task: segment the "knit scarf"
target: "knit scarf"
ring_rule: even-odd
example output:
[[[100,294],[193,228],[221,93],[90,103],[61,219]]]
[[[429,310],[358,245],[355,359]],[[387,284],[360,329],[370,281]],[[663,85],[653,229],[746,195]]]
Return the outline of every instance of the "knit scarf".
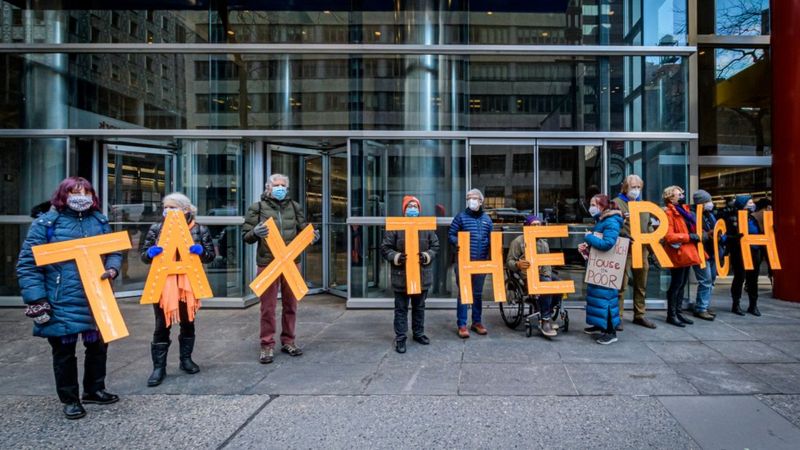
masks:
[[[695,217],[691,214],[681,205],[674,205],[675,209],[681,214],[687,225],[687,226],[692,233],[696,232],[696,221]]]
[[[167,327],[180,322],[180,301],[185,303],[189,322],[193,322],[195,317],[196,312],[200,307],[200,300],[194,296],[188,277],[184,274],[175,274],[167,277],[160,299],[159,305],[164,314]],[[195,221],[190,221],[189,226],[190,231],[195,225]]]

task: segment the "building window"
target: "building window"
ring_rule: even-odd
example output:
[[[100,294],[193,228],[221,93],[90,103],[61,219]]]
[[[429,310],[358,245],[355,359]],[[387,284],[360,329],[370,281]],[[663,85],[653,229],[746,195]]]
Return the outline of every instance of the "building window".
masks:
[[[698,2],[698,33],[732,36],[759,35],[770,35],[770,9],[769,0],[705,0]]]
[[[139,27],[137,23],[134,21],[130,21],[129,24],[129,33],[133,38],[138,37],[138,31]]]
[[[120,28],[120,15],[117,11],[112,11],[111,16],[111,25],[116,28]]]

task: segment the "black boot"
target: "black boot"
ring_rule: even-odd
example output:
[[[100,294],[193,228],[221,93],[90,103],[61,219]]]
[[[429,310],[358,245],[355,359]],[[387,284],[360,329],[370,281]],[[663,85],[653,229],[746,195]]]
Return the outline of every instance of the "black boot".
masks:
[[[757,307],[757,299],[751,299],[748,307],[747,312],[755,316],[761,316],[761,314]]]
[[[151,354],[153,362],[153,371],[148,379],[147,384],[150,388],[161,384],[166,375],[166,361],[170,342],[162,342],[160,343],[151,343]]]
[[[180,363],[180,369],[189,374],[194,374],[200,371],[199,366],[192,361],[191,357],[195,341],[195,336],[187,337],[181,336],[179,339]]]
[[[741,310],[740,305],[740,300],[738,299],[734,299],[732,305],[732,307],[731,312],[735,314],[740,316],[744,316],[746,314]]]
[[[670,299],[668,297],[668,303],[667,316],[666,323],[679,327],[685,327],[684,323],[679,320],[677,316],[677,304],[676,300]]]
[[[689,324],[690,325],[694,323],[693,321],[687,318],[682,314],[682,310],[678,307],[676,313],[676,318],[681,322],[685,324]]]

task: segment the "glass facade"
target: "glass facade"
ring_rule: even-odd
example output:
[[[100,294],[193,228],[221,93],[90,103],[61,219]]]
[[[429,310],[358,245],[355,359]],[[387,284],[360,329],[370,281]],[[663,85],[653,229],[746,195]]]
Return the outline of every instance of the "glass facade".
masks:
[[[662,187],[674,183],[692,189],[716,182],[714,195],[725,196],[743,189],[769,192],[768,170],[740,171],[741,164],[709,165],[702,157],[770,156],[769,91],[759,88],[769,76],[769,51],[760,44],[716,47],[689,41],[690,33],[761,37],[769,34],[769,2],[698,2],[698,11],[689,11],[687,0],[559,0],[542,2],[432,1],[234,3],[202,0],[190,2],[137,2],[134,8],[83,9],[0,0],[0,168],[4,176],[0,190],[0,225],[5,230],[2,296],[17,296],[13,267],[32,207],[48,198],[59,179],[75,173],[93,181],[115,229],[129,232],[132,242],[116,290],[134,296],[141,289],[148,269],[138,260],[143,233],[160,217],[161,198],[174,190],[185,192],[198,205],[198,220],[210,227],[218,257],[207,269],[216,297],[240,298],[249,295],[245,282],[255,274],[253,249],[240,240],[245,209],[260,196],[268,173],[283,173],[290,177],[289,196],[300,203],[310,223],[322,231],[322,240],[303,255],[301,267],[311,292],[328,291],[353,299],[390,299],[389,265],[378,256],[384,216],[400,215],[403,195],[419,197],[424,215],[436,215],[442,248],[430,297],[454,298],[454,265],[446,234],[448,221],[464,207],[464,193],[473,186],[484,191],[488,211],[508,246],[527,214],[538,213],[550,223],[569,225],[570,237],[551,241],[551,249],[565,252],[567,263],[561,270],[581,286],[581,261],[574,248],[589,225],[588,200],[597,192],[616,194],[625,175],[636,172],[645,178],[645,198],[659,202]],[[664,277],[651,276],[650,296],[663,299]],[[696,72],[698,99],[688,84]]]

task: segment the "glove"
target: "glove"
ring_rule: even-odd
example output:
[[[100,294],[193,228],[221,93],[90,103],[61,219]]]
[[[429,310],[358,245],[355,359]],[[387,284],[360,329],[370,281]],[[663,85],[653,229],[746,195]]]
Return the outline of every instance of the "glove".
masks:
[[[27,306],[25,313],[26,316],[32,319],[36,324],[41,325],[47,323],[51,319],[51,315],[52,309],[50,304],[45,299],[41,299],[35,303]]]
[[[117,273],[116,269],[111,268],[107,270],[100,276],[101,280],[114,279],[117,275]]]
[[[152,259],[163,252],[163,248],[159,246],[153,246],[149,248],[148,247],[147,254],[148,258]]]
[[[419,253],[419,258],[420,262],[422,265],[426,265],[430,264],[431,260],[430,255],[426,252],[423,252]]]
[[[267,227],[262,223],[257,224],[252,230],[253,233],[258,237],[262,239],[266,238],[267,237],[269,232]]]
[[[530,267],[530,263],[527,261],[523,259],[519,260],[516,263],[517,268],[521,270],[526,270]]]
[[[191,246],[190,245],[189,252],[192,254],[198,255],[202,255],[203,253],[203,247],[199,244],[195,244]]]
[[[690,233],[689,236],[690,240],[692,243],[696,243],[700,241],[700,237],[695,233]]]
[[[394,259],[394,263],[396,266],[400,266],[404,265],[407,259],[407,255],[405,254],[400,253],[396,255]]]
[[[321,236],[320,231],[315,229],[314,232],[314,238],[312,242],[312,244],[314,244],[316,243],[320,240]]]

